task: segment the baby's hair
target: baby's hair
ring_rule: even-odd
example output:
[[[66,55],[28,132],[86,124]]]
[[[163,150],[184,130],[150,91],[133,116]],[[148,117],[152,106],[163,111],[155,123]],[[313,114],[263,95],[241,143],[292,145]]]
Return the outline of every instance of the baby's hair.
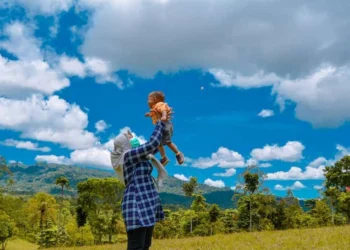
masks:
[[[165,100],[165,96],[163,92],[159,91],[154,91],[150,93],[149,96],[154,97],[157,101],[162,102],[166,101]]]

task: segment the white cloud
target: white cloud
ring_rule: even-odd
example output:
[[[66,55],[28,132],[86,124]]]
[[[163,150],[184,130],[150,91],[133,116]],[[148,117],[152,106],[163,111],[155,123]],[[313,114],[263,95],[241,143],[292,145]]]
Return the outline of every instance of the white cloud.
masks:
[[[317,190],[323,189],[325,187],[322,185],[315,185],[313,188]]]
[[[209,179],[211,178],[209,178],[205,180],[204,183],[205,184],[209,186],[220,188],[226,187],[225,186],[225,185],[223,181],[222,180],[218,180],[216,181]]]
[[[42,60],[43,58],[40,50],[41,42],[37,39],[34,36],[32,27],[26,26],[22,23],[18,22],[13,22],[13,23],[6,25],[4,29],[4,34],[7,40],[0,40],[0,48],[4,49],[19,58],[23,60],[29,61],[34,60]]]
[[[269,117],[274,116],[274,111],[272,110],[263,109],[258,115],[259,116],[265,118]]]
[[[212,86],[225,87],[231,87],[233,86],[243,88],[255,88],[267,86],[271,86],[272,85],[281,79],[273,73],[266,74],[261,71],[251,76],[244,76],[238,73],[229,70],[215,69],[210,69],[209,71],[219,82],[219,84],[215,84]]]
[[[189,178],[182,174],[174,174],[174,177],[180,180],[185,181],[189,181]]]
[[[68,11],[73,4],[75,0],[23,0],[4,0],[4,4],[9,4],[10,9],[13,5],[19,5],[25,8],[29,13],[34,15],[38,14],[49,15],[53,15],[63,11]]]
[[[232,168],[228,169],[224,172],[226,173],[215,173],[214,176],[229,177],[230,177],[236,174],[236,169]]]
[[[243,156],[237,152],[228,149],[224,147],[220,147],[217,151],[218,152],[212,153],[211,158],[207,157],[205,158],[201,157],[197,159],[192,159],[190,164],[194,167],[201,168],[203,169],[212,167],[216,166],[224,168],[243,167],[245,166],[245,164]]]
[[[40,162],[44,162],[58,164],[70,164],[69,158],[68,160],[65,156],[47,155],[38,155],[37,157],[36,155],[35,161]]]
[[[273,146],[267,145],[261,149],[253,149],[251,152],[251,156],[255,159],[259,161],[281,160],[283,161],[290,162],[294,162],[299,160],[303,158],[302,153],[305,147],[304,148],[303,144],[297,141],[289,141],[289,142],[284,145],[285,146],[280,147],[277,145],[271,145]]]
[[[68,57],[64,55],[60,57],[59,63],[59,67],[63,72],[69,76],[77,76],[81,78],[85,78],[87,76],[95,77],[97,83],[103,84],[104,83],[113,83],[117,85],[121,89],[126,87],[130,84],[124,84],[113,72],[110,66],[109,62],[102,60],[98,58],[86,58],[84,63],[79,60],[80,59]]]
[[[63,72],[69,76],[79,76],[80,78],[84,78],[86,75],[84,62],[83,64],[79,59],[75,58],[71,58],[64,55],[60,58],[59,65],[59,66]]]
[[[296,103],[295,113],[297,118],[312,123],[316,127],[337,127],[350,120],[350,115],[348,111],[350,107],[350,101],[347,95],[350,91],[350,67],[346,66],[341,67],[329,66],[323,66],[310,75],[292,80],[284,80],[279,84],[274,86],[274,90],[281,100],[290,100]]]
[[[70,159],[74,164],[81,165],[95,166],[107,168],[111,168],[110,153],[109,151],[101,148],[93,147],[95,148],[91,148],[82,150],[77,150],[73,151],[70,155]]]
[[[267,180],[307,180],[312,179],[317,180],[324,179],[324,174],[323,170],[325,169],[324,165],[317,168],[311,167],[307,166],[304,171],[301,168],[297,167],[291,167],[289,171],[286,172],[282,171],[278,171],[274,173],[268,173],[267,176]]]
[[[279,184],[275,185],[274,189],[277,190],[289,190],[287,189],[296,190],[306,188],[306,186],[299,181],[295,181],[297,182],[294,182],[292,186],[288,186],[284,187],[283,186]]]
[[[49,95],[70,85],[69,80],[62,76],[57,72],[51,69],[47,63],[42,61],[11,61],[0,56],[0,91],[3,96],[19,98],[24,98],[29,96],[32,94],[41,93]]]
[[[39,145],[30,141],[20,141],[12,139],[6,139],[5,141],[1,142],[0,143],[2,145],[10,147],[15,147],[18,149],[25,149],[35,151],[49,152],[52,150],[48,147],[39,147]]]
[[[258,165],[263,168],[267,168],[272,166],[272,164],[268,163],[263,163]]]
[[[101,120],[97,122],[96,121],[95,127],[97,131],[98,132],[102,132],[106,130],[109,126],[108,125],[105,121]]]
[[[294,77],[312,71],[322,60],[335,64],[347,64],[350,59],[342,56],[350,51],[346,44],[350,37],[344,30],[349,17],[340,7],[346,4],[345,0],[336,5],[325,2],[319,3],[307,1],[262,1],[258,0],[214,2],[210,0],[196,1],[140,1],[132,0],[128,1],[80,0],[80,4],[94,9],[90,27],[86,35],[82,50],[84,54],[110,60],[116,69],[128,69],[132,72],[147,75],[153,75],[157,70],[172,71],[185,68],[200,68],[209,69],[214,68],[234,70],[243,75],[252,75],[256,72],[263,72],[267,75],[289,76]],[[302,37],[303,43],[291,42],[291,37]],[[269,85],[270,81],[263,81],[257,84]],[[187,11],[195,8],[196,14]],[[247,82],[255,86],[257,81]],[[105,41],[102,47],[100,41]]]
[[[65,100],[61,99],[57,96],[52,96],[47,99],[40,96],[35,95],[24,100],[15,100],[4,98],[0,98],[0,129],[9,129],[21,132],[21,137],[25,138],[29,138],[37,140],[58,143],[66,147],[73,149],[84,149],[89,148],[95,144],[97,140],[93,134],[85,130],[88,124],[88,115],[82,111],[78,105],[67,103]]]
[[[112,169],[110,158],[110,151],[101,147],[92,147],[92,148],[80,150],[76,150],[70,153],[70,157],[51,155],[40,155],[36,156],[35,161],[43,161],[49,163],[63,164],[72,165],[91,166],[100,168],[105,169]]]
[[[9,39],[0,41],[0,48],[2,48],[16,56],[20,60],[8,60],[0,55],[0,91],[2,96],[19,98],[24,98],[36,93],[41,93],[49,95],[70,85],[69,80],[58,70],[51,68],[49,64],[45,62],[41,54],[40,47],[40,42],[34,37],[32,29],[23,25],[22,23],[15,22],[4,27],[4,34]]]
[[[312,161],[309,165],[311,167],[316,167],[316,168],[322,165],[328,164],[326,163],[328,162],[326,158],[322,157],[318,157],[318,158]]]

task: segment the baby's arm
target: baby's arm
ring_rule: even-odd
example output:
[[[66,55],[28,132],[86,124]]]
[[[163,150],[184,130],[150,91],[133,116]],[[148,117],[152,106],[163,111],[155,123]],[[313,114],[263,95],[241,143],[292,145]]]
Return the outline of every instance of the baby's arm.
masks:
[[[161,119],[161,121],[165,122],[166,120],[167,122],[167,116],[168,112],[165,110],[163,110],[161,114],[162,114]]]

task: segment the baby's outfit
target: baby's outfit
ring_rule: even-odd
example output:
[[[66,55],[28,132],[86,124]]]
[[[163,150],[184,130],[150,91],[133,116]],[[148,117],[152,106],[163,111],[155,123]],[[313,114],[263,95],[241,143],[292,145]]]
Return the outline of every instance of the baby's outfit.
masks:
[[[172,108],[168,106],[168,104],[163,102],[159,102],[156,104],[151,108],[150,115],[152,119],[152,123],[155,124],[156,124],[159,119],[157,113],[162,114],[163,111],[167,112],[172,111]],[[161,145],[165,145],[171,142],[172,142],[173,130],[173,125],[171,121],[166,121],[164,131],[162,136]]]

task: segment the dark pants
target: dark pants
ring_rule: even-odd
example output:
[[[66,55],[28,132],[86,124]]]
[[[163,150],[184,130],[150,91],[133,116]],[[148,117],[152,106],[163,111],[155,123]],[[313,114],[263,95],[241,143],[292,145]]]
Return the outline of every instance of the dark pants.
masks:
[[[147,250],[150,248],[152,239],[153,229],[155,227],[151,226],[153,227],[144,227],[133,230],[127,232],[128,242],[127,250]]]

